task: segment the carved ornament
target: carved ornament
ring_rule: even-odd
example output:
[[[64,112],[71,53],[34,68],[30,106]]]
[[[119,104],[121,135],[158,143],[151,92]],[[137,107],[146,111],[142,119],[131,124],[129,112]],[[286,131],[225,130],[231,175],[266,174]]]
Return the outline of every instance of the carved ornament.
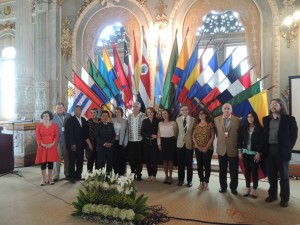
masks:
[[[95,0],[85,0],[82,4],[80,8],[77,13],[77,17],[79,17],[81,14],[90,3],[94,1]]]
[[[0,31],[11,30],[15,30],[15,23],[14,22],[12,23],[8,21],[4,24],[0,24]]]
[[[69,27],[70,23],[70,21],[68,17],[66,17],[65,21],[64,21],[62,33],[61,40],[61,53],[67,62],[69,58],[70,58],[72,50],[72,36],[71,31]]]

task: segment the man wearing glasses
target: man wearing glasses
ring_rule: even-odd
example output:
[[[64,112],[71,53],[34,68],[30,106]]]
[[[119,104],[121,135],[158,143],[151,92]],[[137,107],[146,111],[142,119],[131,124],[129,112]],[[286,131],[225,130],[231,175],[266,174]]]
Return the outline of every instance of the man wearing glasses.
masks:
[[[263,153],[266,159],[266,162],[268,174],[268,178],[270,186],[268,192],[268,197],[264,200],[267,202],[272,202],[277,200],[278,184],[278,172],[280,177],[280,196],[281,200],[280,205],[282,207],[287,207],[290,196],[289,173],[289,161],[291,160],[291,156],[292,150],[296,142],[298,133],[298,129],[296,121],[294,117],[287,114],[287,110],[285,105],[282,99],[278,98],[270,100],[270,115],[263,118],[264,132],[264,144]]]

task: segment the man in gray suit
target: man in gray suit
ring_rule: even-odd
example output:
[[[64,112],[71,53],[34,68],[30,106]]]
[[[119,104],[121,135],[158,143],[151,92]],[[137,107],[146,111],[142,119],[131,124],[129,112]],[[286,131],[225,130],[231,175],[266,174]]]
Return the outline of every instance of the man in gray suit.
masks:
[[[238,151],[237,147],[238,133],[239,128],[242,120],[232,115],[232,107],[229,103],[225,103],[222,108],[223,114],[219,116],[214,119],[216,129],[217,139],[217,151],[219,162],[219,176],[220,188],[219,192],[223,193],[227,191],[227,166],[229,162],[230,179],[231,179],[230,183],[230,187],[232,194],[237,195],[238,177]]]
[[[58,181],[60,177],[60,171],[62,158],[64,161],[64,174],[66,178],[68,177],[69,173],[68,169],[69,165],[69,161],[68,152],[66,148],[66,144],[64,136],[65,126],[67,119],[71,117],[71,114],[67,113],[65,113],[65,110],[64,103],[60,102],[58,102],[55,107],[55,111],[53,120],[53,123],[56,123],[59,129],[59,139],[57,145],[57,147],[60,159],[60,162],[55,162],[53,172],[54,182]]]

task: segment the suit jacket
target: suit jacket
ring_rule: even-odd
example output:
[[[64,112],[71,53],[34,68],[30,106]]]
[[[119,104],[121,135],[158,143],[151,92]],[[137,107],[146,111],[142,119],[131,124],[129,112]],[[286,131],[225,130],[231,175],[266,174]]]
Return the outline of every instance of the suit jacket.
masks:
[[[281,115],[280,116],[280,121],[278,133],[278,141],[280,152],[280,156],[283,161],[289,161],[291,160],[291,156],[292,150],[296,142],[298,135],[298,129],[296,121],[294,117],[289,115],[283,114]],[[264,154],[267,158],[268,155],[269,149],[269,133],[271,117],[267,116],[263,118],[264,132]]]
[[[217,150],[218,155],[224,156],[226,154],[230,157],[237,157],[238,152],[237,148],[238,142],[238,132],[240,127],[241,121],[241,119],[237,117],[232,115],[231,117],[231,121],[228,130],[228,136],[229,137],[225,138],[225,131],[223,115],[220,115],[214,119],[216,129],[217,141],[217,147],[216,152]]]
[[[262,153],[263,141],[263,131],[261,127],[255,127],[251,136],[251,149],[248,149],[249,150],[256,152]],[[247,147],[248,142],[249,138],[249,134],[247,126],[242,126],[239,132],[238,145],[238,146],[239,149],[243,149],[241,148],[247,149]]]
[[[177,144],[177,148],[182,148],[185,144],[186,149],[193,149],[193,142],[192,138],[194,126],[195,120],[193,117],[187,116],[189,117],[188,122],[188,128],[186,134],[184,130],[182,117],[178,117],[176,120],[176,122],[178,126],[178,131]]]
[[[119,139],[119,145],[126,146],[127,146],[128,142],[128,129],[129,131],[128,121],[126,119],[122,118],[121,127]],[[112,123],[115,123],[116,119],[117,118],[113,118],[112,121]]]
[[[88,139],[89,135],[89,127],[88,123],[85,118],[81,117],[82,126],[80,126],[79,122],[75,115],[73,116],[67,120],[66,125],[65,131],[67,142],[67,147],[69,148],[73,145],[75,144],[76,145],[76,149],[82,150],[85,148],[86,144],[86,139]]]
[[[97,145],[96,149],[98,150],[102,148],[105,148],[104,143],[109,143],[114,144],[115,138],[115,132],[113,124],[109,122],[106,125],[102,122],[101,122],[95,125],[95,136]]]

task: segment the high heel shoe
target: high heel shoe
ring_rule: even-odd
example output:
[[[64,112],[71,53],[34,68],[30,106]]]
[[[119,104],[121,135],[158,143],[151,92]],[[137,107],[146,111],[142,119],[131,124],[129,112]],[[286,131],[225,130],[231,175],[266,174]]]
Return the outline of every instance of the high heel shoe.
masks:
[[[250,195],[251,190],[252,189],[248,188],[246,189],[246,193],[242,196],[247,197]]]
[[[252,198],[256,199],[258,196],[258,190],[257,189],[253,189],[252,194],[251,193]]]
[[[204,192],[205,191],[209,189],[208,187],[208,183],[204,182],[203,187]]]
[[[46,185],[45,181],[42,181],[40,184],[40,186],[45,186]]]
[[[204,182],[200,182],[200,185],[198,187],[199,190],[203,190],[204,186]]]

